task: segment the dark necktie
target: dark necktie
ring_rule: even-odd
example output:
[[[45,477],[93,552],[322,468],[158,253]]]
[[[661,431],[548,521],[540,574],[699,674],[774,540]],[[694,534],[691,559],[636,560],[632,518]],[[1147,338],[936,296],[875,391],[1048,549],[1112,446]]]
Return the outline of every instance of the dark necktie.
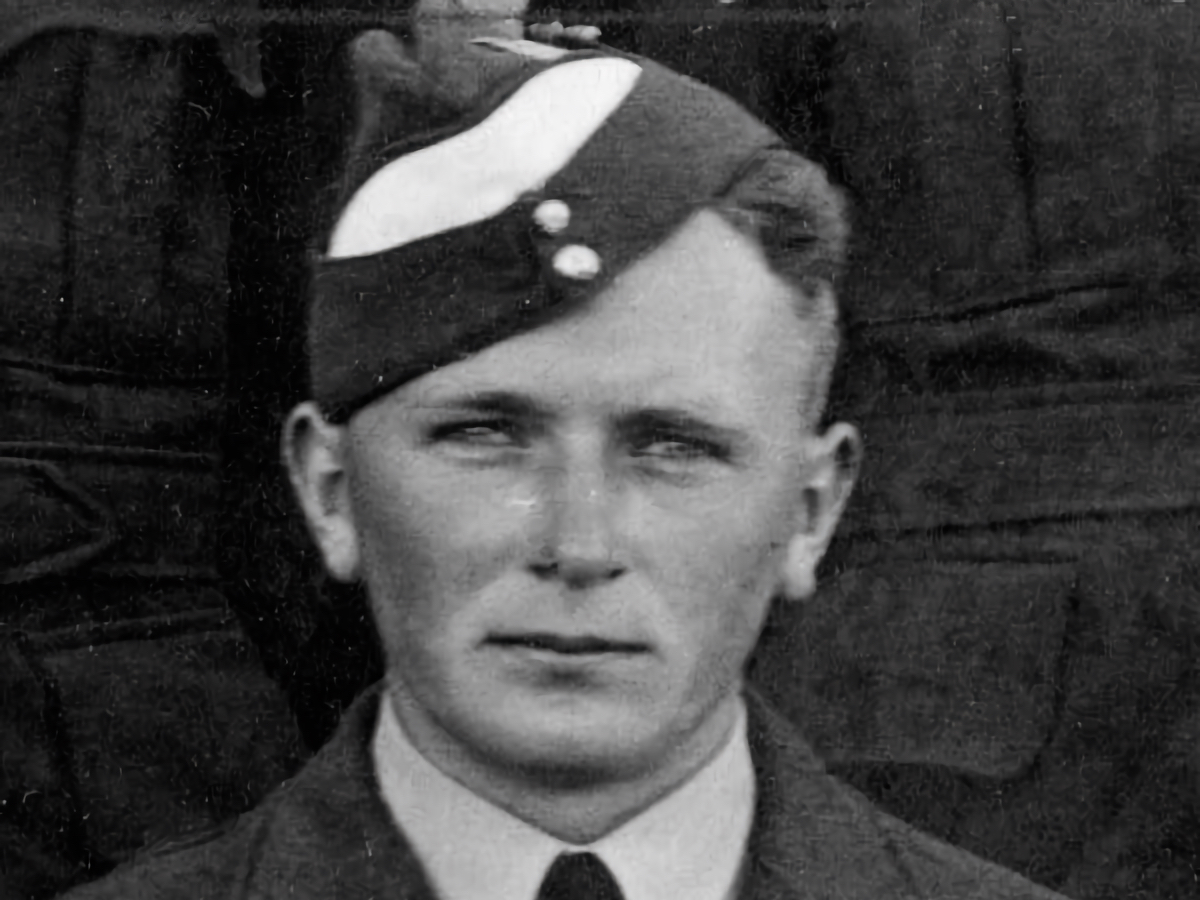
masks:
[[[599,857],[591,853],[571,853],[559,855],[550,867],[538,893],[537,900],[624,900],[620,889],[611,873]]]

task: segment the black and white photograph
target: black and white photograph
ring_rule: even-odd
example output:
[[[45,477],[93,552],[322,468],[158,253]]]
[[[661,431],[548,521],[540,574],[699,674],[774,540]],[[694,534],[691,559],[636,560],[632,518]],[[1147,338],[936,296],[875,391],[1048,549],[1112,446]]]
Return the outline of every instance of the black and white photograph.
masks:
[[[1200,900],[1200,0],[97,0],[0,0],[0,900]]]

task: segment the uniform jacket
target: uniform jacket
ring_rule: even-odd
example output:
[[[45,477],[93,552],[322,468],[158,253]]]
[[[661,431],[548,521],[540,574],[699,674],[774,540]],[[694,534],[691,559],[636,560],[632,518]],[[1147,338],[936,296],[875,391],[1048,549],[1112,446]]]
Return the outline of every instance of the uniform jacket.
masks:
[[[216,838],[142,856],[103,879],[75,890],[67,900],[416,900],[435,900],[416,858],[394,823],[376,786],[370,752],[380,692],[376,686],[350,708],[334,737],[296,776]],[[749,743],[757,780],[758,799],[739,900],[1049,900],[1060,896],[1013,873],[926,835],[875,808],[862,796],[832,777],[799,734],[755,693],[747,695]]]

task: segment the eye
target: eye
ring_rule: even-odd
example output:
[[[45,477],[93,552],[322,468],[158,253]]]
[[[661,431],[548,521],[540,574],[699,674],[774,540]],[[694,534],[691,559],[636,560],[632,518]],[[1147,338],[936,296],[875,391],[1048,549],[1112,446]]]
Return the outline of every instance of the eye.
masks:
[[[435,442],[440,442],[480,448],[520,446],[516,425],[510,421],[502,419],[488,419],[444,423],[434,428],[431,436]]]
[[[648,436],[634,448],[634,456],[673,461],[684,461],[727,458],[728,451],[711,441],[687,435],[667,432],[658,432]]]

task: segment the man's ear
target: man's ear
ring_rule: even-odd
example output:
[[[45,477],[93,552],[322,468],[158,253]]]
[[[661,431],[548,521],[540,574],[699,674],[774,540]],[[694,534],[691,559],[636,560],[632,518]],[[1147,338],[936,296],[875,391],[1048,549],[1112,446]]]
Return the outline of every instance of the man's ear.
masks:
[[[862,446],[860,434],[851,424],[837,423],[814,441],[807,460],[807,471],[796,528],[781,565],[782,592],[787,599],[804,600],[816,592],[816,568],[828,547],[857,479],[862,455]]]
[[[310,531],[331,576],[341,581],[352,581],[358,578],[360,561],[357,534],[352,513],[348,474],[345,462],[347,435],[346,428],[329,424],[313,402],[305,402],[296,406],[288,416],[282,435],[282,456],[295,494],[304,514]]]

